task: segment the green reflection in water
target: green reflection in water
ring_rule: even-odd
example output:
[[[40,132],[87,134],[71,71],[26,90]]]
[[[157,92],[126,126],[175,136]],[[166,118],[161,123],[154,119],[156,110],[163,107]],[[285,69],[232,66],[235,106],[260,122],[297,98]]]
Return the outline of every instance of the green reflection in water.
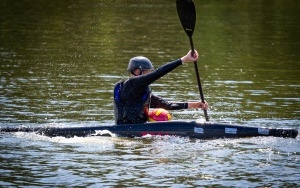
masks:
[[[112,86],[120,78],[127,77],[126,68],[128,60],[133,56],[142,55],[149,57],[154,63],[156,67],[168,61],[181,57],[189,48],[188,40],[179,22],[174,1],[46,1],[40,2],[23,0],[19,1],[2,0],[0,8],[0,38],[1,84],[0,99],[1,113],[0,117],[2,122],[38,122],[95,120],[100,121],[112,121]],[[194,35],[194,43],[201,55],[199,65],[205,96],[211,107],[209,113],[214,120],[227,119],[235,121],[273,119],[299,120],[300,98],[299,73],[299,4],[297,0],[247,1],[196,1],[197,23]],[[152,86],[154,92],[172,100],[195,100],[199,99],[193,65],[184,65],[160,80]],[[175,118],[194,119],[203,115],[200,111],[174,112]]]

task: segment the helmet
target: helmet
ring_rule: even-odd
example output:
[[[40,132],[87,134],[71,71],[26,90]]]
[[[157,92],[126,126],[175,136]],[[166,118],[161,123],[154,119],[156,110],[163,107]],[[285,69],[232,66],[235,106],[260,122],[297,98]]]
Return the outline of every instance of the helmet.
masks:
[[[131,72],[132,72],[136,69],[145,70],[150,70],[154,69],[154,68],[151,62],[148,58],[141,56],[138,56],[131,58],[129,62],[127,70]]]

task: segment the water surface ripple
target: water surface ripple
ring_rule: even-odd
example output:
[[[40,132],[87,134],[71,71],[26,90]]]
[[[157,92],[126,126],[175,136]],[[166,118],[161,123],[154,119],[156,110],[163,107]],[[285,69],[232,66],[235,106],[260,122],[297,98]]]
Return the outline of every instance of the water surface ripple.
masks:
[[[31,0],[21,0],[17,1],[4,0],[0,1],[0,127],[13,126],[96,126],[113,124],[113,116],[112,95],[114,83],[128,76],[126,70],[128,61],[132,56],[143,55],[151,59],[155,67],[180,57],[186,53],[189,48],[189,41],[180,24],[176,10],[175,1],[168,0],[152,1],[148,0],[134,1],[51,1],[47,0],[37,3]],[[114,137],[63,138],[59,137],[51,138],[31,133],[0,133],[0,187],[201,187],[300,187],[300,143],[299,136],[295,139],[271,138],[257,138],[200,140],[165,136],[159,137],[130,139]],[[208,113],[213,122],[229,122],[260,127],[291,128],[300,130],[300,86],[299,45],[300,27],[299,4],[298,0],[250,1],[229,1],[204,0],[195,2],[197,13],[197,23],[193,37],[195,46],[201,55],[198,62],[205,99],[211,104]],[[193,101],[200,99],[195,76],[194,65],[183,65],[150,86],[154,93],[170,100]],[[173,119],[193,120],[203,118],[203,112],[198,110],[181,110],[172,112]]]

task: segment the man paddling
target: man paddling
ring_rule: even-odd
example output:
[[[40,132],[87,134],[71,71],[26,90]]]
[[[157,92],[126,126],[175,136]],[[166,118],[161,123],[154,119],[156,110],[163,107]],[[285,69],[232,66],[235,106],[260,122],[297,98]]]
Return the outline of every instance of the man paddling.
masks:
[[[163,108],[167,110],[175,110],[193,108],[199,108],[207,110],[208,106],[207,102],[203,103],[201,102],[175,102],[167,101],[158,96],[152,94],[151,90],[149,86],[151,84],[155,81],[173,70],[184,63],[197,61],[198,57],[197,50],[192,56],[192,51],[189,51],[186,55],[176,60],[166,64],[154,70],[154,68],[151,62],[148,58],[141,56],[133,57],[129,62],[127,71],[128,70],[131,75],[128,79],[117,82],[114,88],[114,106],[115,120],[116,124],[128,124],[143,123],[147,122],[148,116],[149,108]]]

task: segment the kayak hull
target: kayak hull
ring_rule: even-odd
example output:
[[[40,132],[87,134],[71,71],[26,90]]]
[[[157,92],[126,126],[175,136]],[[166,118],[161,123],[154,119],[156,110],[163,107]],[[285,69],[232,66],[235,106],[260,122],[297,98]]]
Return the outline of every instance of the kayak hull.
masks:
[[[294,129],[280,128],[268,128],[249,126],[244,126],[235,124],[206,122],[188,121],[170,121],[166,122],[155,122],[140,124],[130,124],[107,126],[83,127],[37,127],[33,128],[23,127],[9,127],[0,129],[1,132],[36,132],[36,133],[51,137],[62,136],[67,138],[76,136],[80,137],[91,136],[107,136],[113,134],[122,137],[140,137],[148,135],[168,135],[201,139],[230,138],[254,137],[261,136],[270,136],[281,137],[296,138],[298,134],[298,130]]]

